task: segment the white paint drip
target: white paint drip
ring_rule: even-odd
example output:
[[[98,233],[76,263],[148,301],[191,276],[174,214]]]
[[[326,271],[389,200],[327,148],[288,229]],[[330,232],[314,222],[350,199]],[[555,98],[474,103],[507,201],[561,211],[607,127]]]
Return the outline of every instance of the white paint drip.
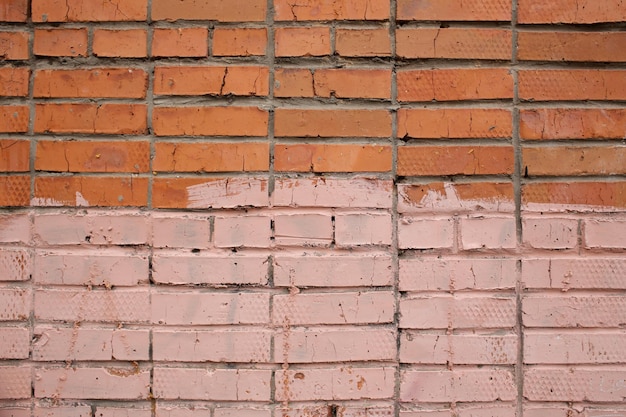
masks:
[[[268,204],[267,187],[264,180],[243,178],[232,178],[207,182],[187,187],[187,193],[188,197],[187,208],[198,208],[221,207],[227,208],[241,206],[262,206]]]
[[[86,206],[86,207],[90,206],[90,203],[85,199],[81,193],[77,191],[76,194],[76,206]]]

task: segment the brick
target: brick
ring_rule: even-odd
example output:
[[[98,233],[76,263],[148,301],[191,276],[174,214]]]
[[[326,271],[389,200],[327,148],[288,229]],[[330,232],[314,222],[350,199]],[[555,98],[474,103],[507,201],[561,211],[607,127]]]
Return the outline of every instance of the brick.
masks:
[[[421,408],[418,410],[402,410],[399,415],[402,417],[451,417],[455,415],[461,417],[515,417],[515,404],[510,404],[502,406],[494,406],[488,403],[487,404],[478,406],[467,406],[460,408],[454,406],[450,408],[431,410]]]
[[[94,413],[98,415],[98,417],[149,417],[153,414],[150,409],[143,408],[123,408],[105,407],[97,406]]]
[[[270,355],[271,333],[267,331],[240,331],[222,330],[200,331],[166,331],[158,330],[153,332],[153,359],[158,361],[181,362],[238,362],[247,363],[270,362]]]
[[[331,110],[279,108],[275,110],[275,135],[285,137],[389,137],[391,133],[391,114],[386,110],[342,109]]]
[[[548,334],[536,332],[526,332],[524,339],[524,362],[528,364],[583,364],[626,363],[626,353],[623,349],[626,338],[626,334],[622,332],[618,333],[609,332],[579,333],[574,334],[568,333]]]
[[[18,213],[13,213],[9,214],[0,214],[0,242],[5,243],[30,243],[31,223],[29,215],[25,213],[22,214]]]
[[[591,175],[617,175],[626,173],[626,147],[614,146],[593,147],[589,146],[568,146],[556,147],[548,148],[524,148],[522,151],[524,168],[524,172],[531,176],[552,175],[574,175],[578,176]]]
[[[352,20],[385,20],[389,19],[389,0],[379,0],[375,1],[361,0],[345,0],[333,1],[329,0],[319,1],[308,0],[294,4],[290,3],[289,0],[274,0],[275,18],[278,21],[307,21]]]
[[[314,85],[313,85],[315,96],[322,97],[377,99],[387,99],[391,98],[391,71],[386,69],[316,69],[313,74]],[[363,85],[371,86],[364,91]]]
[[[121,0],[106,2],[94,0],[48,0],[33,0],[32,5],[32,17],[34,22],[77,22],[86,21],[90,22],[113,21],[145,21],[147,17],[147,0]]]
[[[267,136],[268,122],[268,112],[258,108],[252,107],[156,107],[153,111],[153,123],[154,133],[158,136]]]
[[[493,175],[512,174],[514,170],[514,149],[510,146],[458,146],[403,146],[398,148],[397,174],[403,176],[419,175],[430,176],[453,175]]]
[[[335,49],[337,54],[348,57],[364,57],[387,56],[391,56],[391,41],[388,29],[383,28],[381,29],[336,29]]]
[[[29,112],[28,107],[16,105],[0,105],[0,133],[23,133],[28,131],[29,119]]]
[[[610,0],[599,3],[589,0],[585,0],[577,2],[574,0],[558,0],[547,3],[539,0],[520,0],[518,7],[518,22],[525,24],[553,24],[557,23],[576,24],[588,24],[608,22],[620,22],[626,20],[626,5],[619,0]]]
[[[586,219],[584,222],[584,243],[586,248],[626,248],[626,221],[621,220],[612,220],[608,219],[604,220]]]
[[[167,0],[155,0],[152,5],[152,20],[210,20],[226,22],[264,21],[266,16],[266,2],[263,0],[215,0],[208,2],[195,0],[181,4],[175,4]]]
[[[609,295],[566,295],[561,296],[554,294],[550,296],[536,295],[529,295],[524,297],[522,304],[524,326],[533,327],[620,327],[626,322],[626,300],[619,296]]]
[[[28,90],[30,71],[28,68],[9,67],[2,67],[0,70],[0,96],[17,97],[26,97],[28,94]]]
[[[31,391],[32,371],[29,365],[22,365],[18,366],[4,366],[0,367],[0,380],[4,382],[0,387],[0,399],[27,399],[31,398]]]
[[[567,182],[539,183],[526,184],[522,186],[522,200],[523,208],[528,210],[551,211],[561,211],[566,204],[569,210],[592,211],[611,210],[626,207],[626,182],[579,182],[569,181]]]
[[[36,376],[34,385],[36,398],[43,398],[52,397],[78,399],[121,399],[126,400],[147,399],[149,394],[150,372],[146,370],[127,368],[44,368],[35,370]]]
[[[217,27],[213,33],[212,52],[213,56],[260,56],[265,55],[268,41],[267,29],[263,28],[225,28]],[[244,8],[248,8],[247,4]]]
[[[29,171],[30,142],[28,140],[8,139],[0,139],[0,171],[5,172],[25,172]]]
[[[30,336],[28,328],[8,327],[0,327],[0,337],[3,342],[0,346],[0,359],[28,359],[30,351]]]
[[[34,97],[53,98],[98,98],[102,97],[109,98],[145,98],[145,91],[148,85],[147,74],[144,70],[133,68],[97,68],[85,70],[70,70],[52,69],[36,70],[35,75],[34,89],[33,93]]]
[[[26,22],[28,17],[28,0],[0,0],[0,21],[5,22]]]
[[[30,279],[32,270],[32,259],[30,253],[25,249],[3,248],[0,252],[0,281],[26,281]]]
[[[31,311],[32,295],[29,289],[18,288],[0,288],[0,306],[3,306],[0,310],[0,321],[23,321],[28,319]]]
[[[267,67],[257,66],[195,66],[191,67],[185,66],[166,67],[155,67],[154,84],[154,93],[158,95],[218,95],[265,96],[269,93],[268,83],[269,77],[269,71]]]
[[[203,325],[234,324],[264,324],[269,322],[269,293],[184,293],[178,292],[176,293],[152,293],[151,316],[152,323],[171,325]],[[181,309],[180,305],[187,305],[186,309]]]
[[[388,323],[392,322],[394,313],[394,300],[393,293],[385,291],[370,292],[325,293],[319,294],[310,293],[304,294],[274,295],[273,300],[272,322],[277,325],[288,323],[290,325],[323,324],[369,324]]]
[[[271,218],[268,216],[239,216],[216,216],[214,220],[214,243],[216,247],[224,247],[228,248],[241,247],[258,247],[265,248],[270,246],[270,241],[272,232],[271,227]]]
[[[509,21],[511,18],[511,3],[504,0],[492,0],[488,1],[474,0],[469,1],[459,0],[448,0],[432,2],[421,2],[417,0],[399,0],[397,6],[397,19],[400,21],[461,21]]]
[[[517,357],[517,336],[513,334],[502,335],[484,334],[465,334],[461,335],[425,334],[404,331],[401,335],[399,353],[400,363],[433,364],[469,364],[473,365],[490,364],[515,364]]]
[[[105,57],[136,58],[142,58],[147,56],[147,31],[142,29],[122,29],[118,30],[112,29],[94,29],[93,36],[93,43],[92,47],[94,56]]]
[[[370,287],[389,286],[393,283],[393,277],[391,257],[384,253],[367,252],[357,255],[304,256],[303,254],[279,254],[274,256],[274,285],[280,287],[294,286],[299,287],[347,287],[366,286]]]
[[[509,99],[513,97],[513,78],[509,70],[505,68],[457,68],[451,69],[405,70],[397,71],[397,96],[399,101],[411,102],[416,101],[448,101],[471,100],[500,99]]]
[[[441,329],[452,328],[456,329],[491,328],[514,328],[516,321],[516,305],[514,297],[498,296],[480,296],[466,295],[450,296],[439,295],[435,296],[414,296],[400,299],[400,327],[418,329]]]
[[[626,71],[621,70],[595,69],[568,69],[566,70],[522,70],[518,72],[519,95],[521,99],[537,101],[562,100],[626,100]]]
[[[34,196],[30,205],[43,207],[48,206],[119,207],[138,207],[147,206],[148,178],[118,177],[86,177],[74,176],[72,177],[39,177],[35,179]]]
[[[405,370],[400,373],[400,401],[421,402],[446,402],[469,401],[473,402],[480,401],[485,402],[498,400],[503,401],[515,400],[517,395],[514,377],[510,370],[500,369],[460,369],[456,370]]]
[[[519,60],[542,61],[602,62],[626,62],[626,51],[621,47],[626,41],[626,33],[620,32],[562,32],[534,31],[532,32],[519,32],[518,39],[517,57]]]
[[[395,368],[391,367],[363,368],[341,367],[342,368],[287,370],[276,370],[276,401],[283,401],[287,400],[294,401],[319,400],[356,400],[379,399],[389,399],[393,397]]]
[[[33,360],[38,361],[136,361],[149,359],[150,336],[148,330],[108,329],[80,328],[82,327],[66,328],[43,326],[37,326],[34,330],[34,341],[32,347]]]
[[[274,76],[274,93],[275,97],[312,97],[317,96],[313,87],[314,85],[314,73],[312,69],[296,68],[276,68]]]
[[[368,416],[391,417],[394,415],[393,408],[388,405],[369,405],[372,404],[368,402],[362,405],[346,405],[338,406],[337,411],[342,413],[344,417],[364,417]],[[282,411],[286,417],[292,417],[305,415],[311,417],[321,417],[325,416],[334,409],[333,405],[325,404],[301,405],[297,404],[290,404],[289,410]]]
[[[276,28],[275,33],[275,53],[276,57],[287,57],[292,56],[296,57],[309,56],[323,56],[331,54],[330,27],[287,27],[285,28]]]
[[[418,58],[425,59],[432,58],[455,59],[511,60],[512,46],[511,31],[506,29],[462,28],[403,28],[396,31],[397,46],[396,51],[397,55],[403,58]]]
[[[287,333],[283,332],[276,335],[274,341],[274,360],[294,363],[342,362],[365,361],[389,361],[394,360],[396,352],[396,338],[394,330],[369,328],[342,328],[340,329],[312,329],[300,330],[290,329]]]
[[[480,217],[466,218],[461,219],[460,224],[461,244],[464,249],[510,249],[515,248],[517,243],[516,236],[516,224],[514,218]]]
[[[526,288],[554,288],[563,290],[576,289],[626,289],[626,261],[616,258],[597,257],[580,259],[564,258],[549,258],[527,259],[522,261],[522,281]]]
[[[153,193],[153,206],[160,208],[228,208],[248,206],[262,207],[268,205],[268,179],[256,178],[206,178],[202,179],[196,178],[182,178],[174,179],[164,178],[154,180]]]
[[[222,408],[215,408],[214,413],[214,417],[246,417],[244,416],[253,417],[271,417],[271,410],[266,409],[250,408],[230,408],[226,407]]]
[[[102,104],[47,103],[36,105],[35,122],[35,133],[75,133],[98,134],[144,134],[147,129],[147,107],[142,104],[114,104],[110,103]],[[117,123],[110,123],[114,119]]]
[[[335,242],[338,247],[347,247],[365,245],[391,245],[392,239],[392,220],[391,215],[382,213],[356,213],[352,214],[337,214],[335,217]]]
[[[251,255],[233,255],[229,256],[217,255],[203,256],[196,254],[171,254],[155,252],[152,259],[152,281],[158,284],[191,285],[210,285],[221,286],[230,284],[237,285],[266,285],[268,281],[268,261],[267,256]]]
[[[578,243],[578,221],[573,219],[553,218],[529,218],[527,217],[522,220],[522,228],[523,242],[533,248],[556,249],[562,249],[575,248]]]
[[[624,137],[626,133],[625,125],[626,121],[626,111],[622,109],[599,109],[546,108],[522,110],[520,114],[520,135],[523,139],[530,140],[557,139],[616,139]]]
[[[85,405],[61,406],[49,404],[45,404],[43,401],[34,406],[33,411],[33,417],[87,417],[92,411],[91,406]]]
[[[398,109],[398,137],[411,138],[507,138],[512,137],[512,116],[510,111],[502,109],[471,109],[449,108],[445,109]]]
[[[434,219],[430,218],[426,219],[407,217],[402,217],[398,223],[398,244],[400,249],[422,249],[445,248],[452,248],[454,241],[454,220],[450,218]]]
[[[174,406],[168,405],[163,405],[163,403],[159,403],[157,415],[165,417],[193,417],[205,415],[212,412],[208,405],[199,405],[197,404],[185,406],[186,405],[178,405]]]
[[[236,143],[212,142],[181,143],[171,142],[158,142],[155,146],[155,154],[153,165],[153,171],[180,172],[226,172],[249,171],[269,171],[269,143],[256,142]]]
[[[39,56],[57,56],[80,57],[87,56],[88,40],[87,29],[83,28],[70,29],[64,28],[56,29],[35,29],[34,36],[33,54]]]
[[[208,55],[208,29],[200,27],[188,27],[184,28],[164,28],[154,29],[152,43],[151,56],[158,57],[204,57]]]
[[[275,227],[275,244],[283,246],[329,246],[333,239],[333,226],[331,216],[326,214],[281,214],[274,217]]]
[[[399,260],[399,291],[439,291],[462,290],[487,290],[514,289],[517,281],[516,263],[515,259],[490,259],[476,258],[472,259],[430,258],[418,257],[420,258],[405,258]]]
[[[300,172],[383,172],[391,170],[392,160],[391,147],[380,145],[348,145],[320,144],[288,144],[275,146],[275,171]]]
[[[211,239],[210,224],[209,219],[205,216],[196,216],[188,214],[172,214],[152,215],[152,243],[155,248],[208,248]]]
[[[53,141],[38,141],[36,150],[35,169],[39,171],[68,172],[128,172],[132,173],[145,172],[149,171],[150,146],[148,142],[110,141],[74,141],[57,140]]]
[[[29,34],[25,31],[0,31],[0,58],[7,60],[27,60],[29,57],[29,48],[28,44],[29,40]]]
[[[29,176],[0,176],[0,206],[28,206],[30,199],[30,180]]]
[[[581,368],[558,369],[552,368],[529,368],[525,370],[524,375],[525,382],[524,387],[524,397],[531,401],[570,401],[621,402],[626,394],[626,388],[623,383],[626,373],[623,369]]]

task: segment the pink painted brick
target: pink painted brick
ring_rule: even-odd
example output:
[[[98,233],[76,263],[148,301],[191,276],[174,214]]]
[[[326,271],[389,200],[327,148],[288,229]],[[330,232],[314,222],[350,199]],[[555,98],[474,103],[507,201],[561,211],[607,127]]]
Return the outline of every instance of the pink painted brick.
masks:
[[[454,220],[450,218],[440,219],[427,219],[407,217],[402,217],[398,224],[398,244],[401,249],[420,249],[443,248],[452,248],[454,241]]]
[[[404,291],[428,291],[482,289],[514,289],[517,281],[516,259],[487,259],[479,258],[475,259],[427,258],[420,257],[400,259],[399,264],[399,290]]]
[[[460,226],[461,242],[463,249],[510,249],[516,247],[516,226],[514,217],[499,218],[497,217],[475,217],[461,219]]]
[[[10,321],[25,320],[29,317],[31,310],[31,291],[26,289],[16,288],[2,288],[0,291],[0,321]]]
[[[335,239],[337,246],[346,247],[365,245],[390,245],[392,237],[392,222],[391,215],[387,213],[352,213],[350,214],[337,214],[335,217]]]
[[[610,219],[602,220],[590,220],[592,219],[584,221],[584,237],[585,247],[590,248],[626,248],[626,221],[622,220],[614,220]]]
[[[392,292],[382,291],[378,292],[353,292],[337,293],[276,295],[273,300],[274,304],[272,319],[273,323],[279,325],[286,323],[291,325],[318,324],[355,324],[378,323],[389,323],[393,320],[395,300]]]
[[[40,403],[35,405],[33,415],[35,417],[88,417],[92,415],[92,410],[90,406],[83,405],[63,406],[51,406],[45,402]]]
[[[427,334],[406,331],[401,334],[400,341],[400,362],[406,363],[429,364],[515,364],[517,357],[517,336],[513,334],[500,335],[490,334],[465,334],[461,335]]]
[[[523,322],[526,327],[620,327],[626,323],[626,298],[622,295],[588,295],[555,294],[551,295],[527,295],[522,299]]]
[[[30,347],[30,336],[29,329],[25,328],[11,327],[0,327],[0,359],[26,359],[29,357]]]
[[[139,254],[135,252],[120,250],[77,250],[72,252],[66,251],[36,251],[34,272],[33,276],[35,283],[45,285],[88,285],[109,287],[114,286],[132,286],[148,283],[149,275],[149,263],[147,254]]]
[[[226,401],[270,401],[270,388],[271,370],[243,369],[218,369],[170,368],[155,367],[153,388],[154,396],[158,399],[180,399]]]
[[[274,191],[272,195],[272,202],[274,206],[309,207],[329,207],[378,208],[391,208],[392,202],[392,181],[366,178],[353,178],[349,179],[331,178],[280,178],[276,180]]]
[[[293,401],[322,400],[328,401],[337,400],[389,399],[393,397],[394,390],[395,368],[391,367],[363,368],[342,367],[338,368],[322,369],[282,370],[276,371],[276,401],[288,400]]]
[[[396,351],[396,339],[395,332],[390,329],[364,328],[344,328],[302,329],[290,329],[287,333],[283,332],[276,335],[274,341],[274,357],[277,362],[302,363],[332,362],[371,361],[390,361],[395,359]]]
[[[0,248],[0,281],[26,281],[30,279],[32,270],[32,258],[30,253],[27,249]]]
[[[112,329],[58,328],[60,327],[38,326],[34,330],[35,340],[32,345],[32,358],[36,361],[108,361],[112,360],[131,361],[149,360],[149,330]]]
[[[270,409],[251,408],[247,407],[231,408],[220,408],[222,407],[214,409],[214,417],[271,417],[272,413]]]
[[[303,253],[279,255],[274,256],[274,286],[335,287],[376,286],[390,286],[393,281],[392,260],[390,255],[386,253],[367,252],[357,255],[334,255]]]
[[[578,236],[578,220],[573,219],[553,218],[524,218],[522,222],[522,228],[523,242],[533,248],[552,249],[569,249],[577,246]]]
[[[0,400],[5,399],[26,399],[31,398],[31,368],[27,365],[21,365],[19,366],[0,366],[0,381],[3,381],[0,385]]]
[[[400,401],[405,402],[483,402],[500,400],[505,401],[511,401],[516,398],[517,392],[513,375],[511,371],[500,369],[482,369],[431,370],[406,370],[401,372]]]
[[[31,411],[29,406],[22,406],[18,405],[14,407],[9,406],[7,407],[0,407],[0,415],[8,417],[31,417]],[[87,417],[88,415],[87,413],[82,417]],[[39,416],[35,414],[35,417],[39,417]],[[68,415],[70,417],[74,416]]]
[[[145,290],[138,291],[117,289],[113,290],[95,290],[91,291],[87,289],[73,290],[58,290],[44,289],[35,291],[35,317],[40,320],[81,322],[85,321],[89,322],[136,323],[147,322],[150,317],[150,294]]]
[[[96,399],[118,399],[122,400],[147,399],[149,394],[150,378],[150,372],[146,370],[141,370],[134,368],[117,366],[113,368],[44,368],[35,370],[35,398]]]
[[[186,189],[188,199],[187,208],[192,209],[221,208],[250,207],[267,207],[269,202],[268,191],[268,180],[264,178],[233,178],[213,180],[189,186]]]
[[[582,414],[574,411],[564,406],[549,406],[545,405],[543,406],[532,404],[524,405],[523,414],[524,417],[542,417],[546,416],[555,417],[566,417],[581,416]],[[606,414],[605,417],[611,416],[613,414]]]
[[[152,223],[152,239],[154,248],[198,248],[203,249],[209,246],[211,237],[210,232],[210,222],[208,216],[197,216],[189,214],[153,214]]]
[[[333,414],[333,405],[337,414],[343,417],[394,417],[394,411],[393,406],[378,405],[374,405],[368,402],[363,402],[363,405],[352,405],[348,403],[344,405],[332,404],[315,404],[311,405],[294,403],[289,405],[289,410],[280,410],[281,416],[288,417],[328,417],[329,414]]]
[[[526,288],[552,288],[565,290],[572,289],[626,289],[626,259],[621,258],[558,258],[530,259],[522,260],[522,282]]]
[[[333,229],[332,220],[330,214],[279,214],[274,217],[275,231],[275,243],[278,245],[290,246],[294,245],[301,246],[329,246],[333,239]]]
[[[489,404],[476,406],[477,405],[464,406],[466,405],[456,405],[454,409],[434,410],[423,409],[415,410],[401,410],[399,415],[402,417],[516,417],[516,407],[514,403],[510,404],[501,406]]]
[[[270,246],[271,230],[271,219],[267,216],[217,216],[215,219],[213,240],[216,247],[252,247],[265,248]]]
[[[0,243],[28,243],[30,240],[30,234],[31,224],[29,214],[20,214],[16,213],[12,214],[0,215]]]
[[[153,335],[153,359],[160,361],[185,362],[270,362],[271,333],[263,330],[245,331],[218,330],[204,331],[200,330],[194,331],[184,331],[180,330],[170,331],[154,330]]]
[[[534,368],[527,368],[524,373],[524,397],[532,401],[567,401],[622,402],[626,396],[626,369],[622,367],[609,369],[605,368],[589,367],[571,368],[538,367]]]
[[[266,285],[268,281],[269,259],[264,255],[241,255],[211,254],[207,255],[201,254],[162,252],[155,252],[153,256],[152,271],[153,281],[160,284],[169,284],[184,285],[188,284],[221,285],[231,284],[244,285]]]
[[[459,295],[455,296],[436,295],[438,296],[419,296],[400,299],[400,328],[428,329],[465,328],[512,328],[516,322],[516,306],[515,299],[511,297],[492,296]]]
[[[551,330],[550,333],[527,331],[524,337],[524,362],[528,364],[577,364],[626,363],[626,332],[597,332],[571,333],[567,332],[557,333]]]
[[[106,407],[98,406],[96,410],[94,415],[98,417],[151,417],[153,412],[148,408],[124,408]]]
[[[265,293],[211,293],[207,292],[189,293],[177,292],[173,293],[152,293],[152,323],[171,325],[198,325],[221,324],[264,324],[269,322],[269,294]]]

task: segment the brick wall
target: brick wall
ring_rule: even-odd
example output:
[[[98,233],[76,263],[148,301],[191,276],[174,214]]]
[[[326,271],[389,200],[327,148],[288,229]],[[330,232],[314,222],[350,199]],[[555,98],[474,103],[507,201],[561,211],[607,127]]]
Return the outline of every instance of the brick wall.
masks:
[[[597,417],[626,415],[626,146],[626,1],[615,0],[0,0],[0,417],[47,417],[284,417]]]

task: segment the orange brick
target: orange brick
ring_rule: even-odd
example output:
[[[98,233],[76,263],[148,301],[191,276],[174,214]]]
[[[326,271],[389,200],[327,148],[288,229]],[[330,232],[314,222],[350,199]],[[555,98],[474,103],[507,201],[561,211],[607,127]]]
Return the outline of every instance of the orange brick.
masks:
[[[93,37],[93,51],[94,55],[104,57],[140,58],[147,56],[147,32],[142,29],[114,30],[103,29],[95,29]]]
[[[397,50],[398,56],[405,58],[430,58],[463,59],[510,60],[512,52],[512,38],[511,31],[506,29],[491,29],[441,28],[437,29],[429,28],[410,28],[396,30]]]
[[[30,177],[21,175],[19,176],[0,176],[0,206],[28,206],[30,199]]]
[[[524,172],[531,176],[560,175],[622,175],[626,173],[626,147],[620,146],[593,147],[589,146],[568,146],[560,147],[553,146],[537,148],[526,148],[522,149]]]
[[[274,83],[274,93],[275,97],[315,97],[313,86],[313,74],[312,70],[299,68],[279,68],[275,70]]]
[[[93,0],[32,0],[32,18],[34,22],[75,22],[88,21],[92,22],[105,21],[145,21],[147,16],[147,0],[113,0],[109,1]]]
[[[553,0],[549,1],[535,0],[518,0],[518,22],[526,24],[548,24],[555,23],[578,24],[589,24],[607,22],[621,22],[626,21],[626,4],[621,0],[605,0],[601,1],[589,0]]]
[[[124,177],[113,177],[77,176],[67,177],[35,177],[34,200],[33,206],[86,206],[93,207],[97,206],[112,207],[141,207],[147,205],[148,183],[148,178]]]
[[[522,185],[522,202],[524,205],[535,204],[565,204],[602,207],[611,208],[626,208],[626,182],[569,182],[537,183],[531,183]]]
[[[518,59],[534,61],[571,61],[580,62],[584,61],[599,62],[626,62],[626,32],[552,32],[542,31],[540,32],[519,32],[518,37]]]
[[[520,111],[520,134],[521,138],[529,140],[556,139],[623,139],[626,135],[626,109],[572,109],[546,108],[548,109],[525,109]]]
[[[397,9],[397,20],[402,21],[408,21],[412,20],[419,21],[510,21],[512,13],[511,10],[511,2],[506,0],[440,0],[432,1],[410,0],[398,0]]]
[[[519,95],[521,99],[538,101],[559,100],[626,100],[626,71],[622,70],[586,69],[568,69],[566,70],[522,70],[518,72]]]
[[[269,71],[268,67],[250,66],[233,66],[225,67],[221,66],[191,67],[175,66],[177,67],[155,67],[154,84],[154,93],[158,95],[215,95],[266,96],[269,91]]]
[[[19,31],[14,32],[0,31],[0,59],[9,60],[25,60],[29,58],[29,51],[28,42],[29,36],[27,32]]]
[[[208,29],[197,27],[192,28],[164,29],[155,29],[153,35],[151,55],[157,57],[204,57],[208,55]]]
[[[201,135],[208,136],[267,136],[268,112],[252,107],[158,107],[153,110],[153,123],[154,133],[159,136]]]
[[[39,141],[36,148],[35,169],[41,171],[68,172],[125,172],[132,173],[149,171],[150,147],[149,142],[119,141],[72,141],[56,140],[54,141]]]
[[[265,55],[267,46],[267,30],[263,28],[216,28],[213,33],[212,54],[215,56],[260,56]]]
[[[181,2],[173,2],[170,0],[153,0],[152,5],[152,20],[215,20],[225,22],[233,22],[264,21],[266,17],[266,10],[267,2],[264,0],[220,0],[202,1],[196,0]]]
[[[398,114],[398,136],[412,138],[507,138],[512,136],[512,116],[510,111],[501,109],[462,109],[452,108],[450,109],[399,109]]]
[[[251,171],[267,171],[269,167],[269,143],[221,143],[217,142],[203,143],[186,143],[158,142],[156,146],[156,151],[153,168],[155,171],[178,172],[228,172]]]
[[[39,70],[35,72],[34,91],[34,97],[49,97],[67,98],[71,97],[88,98],[108,97],[113,98],[144,98],[148,82],[146,73],[143,69],[129,68],[97,68],[85,70]]]
[[[319,20],[323,21],[334,20],[387,20],[389,17],[389,0],[307,0],[295,2],[288,0],[274,0],[275,18],[278,21],[312,21]]]
[[[28,140],[6,139],[0,139],[0,171],[5,172],[22,172],[29,171],[30,142]]]
[[[336,34],[336,53],[342,56],[352,57],[391,56],[391,41],[388,29],[337,29]]]
[[[296,56],[319,56],[330,55],[330,28],[326,27],[291,27],[287,28],[277,28],[275,32],[275,53],[277,57]]]
[[[354,98],[370,98],[374,99],[378,98],[382,99],[391,97],[391,70],[359,69],[319,69],[314,72],[314,91],[316,96],[321,97]]]
[[[146,121],[147,109],[145,105],[139,104],[62,104],[36,104],[35,133],[79,133],[102,134],[142,134],[146,132]]]
[[[86,56],[88,42],[87,33],[87,29],[35,29],[34,44],[33,50],[35,55],[44,56]]]
[[[280,137],[381,137],[387,137],[391,135],[391,114],[386,110],[351,110],[347,109],[327,110],[281,109],[275,109],[275,136]]]
[[[406,176],[417,175],[433,176],[450,175],[493,175],[512,174],[514,167],[514,151],[512,146],[402,146],[398,148],[398,175]]]
[[[462,69],[457,69],[405,70],[397,71],[397,96],[399,101],[446,101],[513,98],[513,79],[509,70],[505,68],[494,68]]]
[[[392,158],[391,147],[386,145],[328,144],[291,144],[287,145],[275,145],[275,171],[303,172],[386,172],[391,170]]]
[[[0,96],[19,96],[23,97],[28,95],[28,89],[30,72],[28,68],[4,67],[0,69]]]
[[[514,192],[512,183],[497,182],[483,182],[461,183],[456,182],[452,183],[407,184],[403,184],[400,192],[399,190],[399,205],[403,204],[414,207],[428,208],[428,204],[426,203],[431,195],[440,195],[442,200],[451,198],[453,204],[458,204],[457,199],[463,201],[489,202],[497,204],[503,203],[513,205],[514,197]],[[452,195],[448,197],[450,191],[446,191],[446,187],[452,189]]]
[[[28,0],[0,0],[0,21],[5,22],[26,22],[28,17]]]
[[[0,132],[5,133],[19,133],[28,131],[29,117],[29,109],[25,106],[8,106],[0,105]]]

